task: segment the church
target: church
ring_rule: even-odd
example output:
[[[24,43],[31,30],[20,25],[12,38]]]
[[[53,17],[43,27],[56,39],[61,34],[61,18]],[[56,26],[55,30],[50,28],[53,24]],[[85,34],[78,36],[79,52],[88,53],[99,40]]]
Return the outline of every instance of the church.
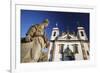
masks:
[[[64,61],[79,60],[88,60],[90,56],[89,55],[90,50],[89,45],[90,47],[89,42],[89,41],[85,31],[85,28],[81,26],[79,26],[76,28],[77,30],[76,34],[75,32],[72,32],[72,33],[68,31],[69,32],[64,32],[60,34],[60,31],[58,27],[53,28],[52,31],[50,41],[50,45],[48,53],[48,60],[51,61]]]

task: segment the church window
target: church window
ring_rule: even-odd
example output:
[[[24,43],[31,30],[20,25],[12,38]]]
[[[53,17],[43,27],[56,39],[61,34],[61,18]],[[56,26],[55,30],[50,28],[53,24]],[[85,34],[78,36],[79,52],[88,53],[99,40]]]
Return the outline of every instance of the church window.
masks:
[[[63,52],[64,44],[60,44],[60,48],[59,53],[63,55],[62,56],[61,60],[64,61],[64,57],[63,54],[64,56]]]
[[[88,56],[89,54],[89,52],[87,51]]]
[[[56,34],[56,32],[54,32],[53,36],[57,35]]]
[[[81,36],[84,36],[83,31],[81,31]]]
[[[78,45],[76,44],[74,44],[74,53],[78,53]]]
[[[61,47],[59,52],[62,54],[63,54],[63,52],[64,44],[61,44]]]

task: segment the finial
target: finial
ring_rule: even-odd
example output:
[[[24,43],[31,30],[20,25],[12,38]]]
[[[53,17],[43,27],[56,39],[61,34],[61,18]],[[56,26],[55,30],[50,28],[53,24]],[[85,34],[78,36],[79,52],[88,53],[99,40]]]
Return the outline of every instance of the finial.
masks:
[[[58,27],[58,23],[56,23],[56,27]]]

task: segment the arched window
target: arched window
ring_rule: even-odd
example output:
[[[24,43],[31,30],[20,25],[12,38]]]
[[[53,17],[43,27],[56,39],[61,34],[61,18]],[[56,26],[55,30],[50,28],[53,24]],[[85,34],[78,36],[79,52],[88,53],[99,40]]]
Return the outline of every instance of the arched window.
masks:
[[[78,44],[73,44],[73,47],[74,53],[78,53]]]
[[[79,32],[81,33],[81,36],[85,36],[84,35],[83,31]]]
[[[54,32],[53,36],[56,36],[56,32]]]

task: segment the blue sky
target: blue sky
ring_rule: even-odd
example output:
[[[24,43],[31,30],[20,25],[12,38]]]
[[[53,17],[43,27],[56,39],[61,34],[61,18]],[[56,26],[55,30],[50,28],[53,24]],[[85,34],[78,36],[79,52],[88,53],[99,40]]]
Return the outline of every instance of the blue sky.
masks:
[[[49,24],[49,25],[45,30],[46,33],[48,38],[50,38],[53,26],[54,27],[56,27],[56,23],[57,24],[60,31],[61,32],[66,32],[68,31],[73,32],[73,31],[77,32],[77,26],[78,26],[77,22],[79,22],[81,25],[82,26],[84,27],[88,38],[89,38],[89,13],[82,13],[68,12],[63,12],[49,11],[43,11],[29,10],[21,10],[21,37],[25,37],[25,35],[27,32],[29,28],[33,23],[34,25],[37,24],[41,23],[44,19],[48,19],[50,23]]]

